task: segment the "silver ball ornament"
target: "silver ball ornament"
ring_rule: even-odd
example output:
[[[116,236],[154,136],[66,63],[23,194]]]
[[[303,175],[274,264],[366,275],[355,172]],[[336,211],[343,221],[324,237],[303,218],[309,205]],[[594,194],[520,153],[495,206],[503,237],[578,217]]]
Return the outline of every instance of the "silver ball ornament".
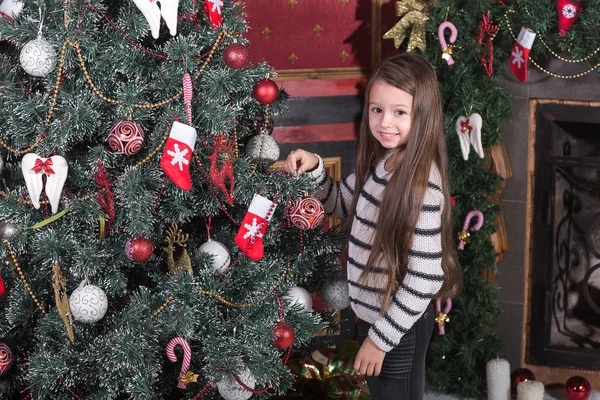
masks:
[[[212,267],[216,272],[221,273],[225,272],[229,266],[231,262],[230,254],[227,248],[220,242],[213,240],[209,240],[200,246],[200,250],[209,254],[213,256],[212,263]]]
[[[341,310],[346,308],[350,305],[349,292],[348,281],[344,278],[339,278],[327,283],[326,283],[321,292],[321,296],[327,308],[331,310]]]
[[[77,289],[74,290],[69,299],[69,303],[72,315],[75,321],[91,324],[97,322],[103,318],[108,308],[108,301],[105,292],[97,286],[89,284],[86,279],[80,283]]]
[[[304,310],[309,312],[312,311],[312,307],[313,303],[311,294],[305,289],[301,287],[293,287],[288,292],[285,297],[293,304],[297,304],[301,306]]]
[[[0,220],[0,237],[5,238],[9,238],[17,231],[17,227],[15,225],[8,221],[2,220]]]
[[[50,74],[55,69],[57,61],[57,53],[51,43],[50,43],[40,35],[36,38],[26,43],[21,50],[20,55],[20,63],[25,72],[35,77],[44,77]]]
[[[278,160],[280,154],[280,150],[277,142],[272,136],[261,134],[252,137],[246,145],[245,153],[255,162],[259,161],[260,165],[266,168],[268,168]]]
[[[234,377],[230,375],[217,382],[217,388],[221,396],[226,400],[246,400],[250,398],[253,393],[244,388],[236,381]],[[245,385],[253,389],[255,388],[256,383],[255,379],[248,370],[246,370],[237,376]]]

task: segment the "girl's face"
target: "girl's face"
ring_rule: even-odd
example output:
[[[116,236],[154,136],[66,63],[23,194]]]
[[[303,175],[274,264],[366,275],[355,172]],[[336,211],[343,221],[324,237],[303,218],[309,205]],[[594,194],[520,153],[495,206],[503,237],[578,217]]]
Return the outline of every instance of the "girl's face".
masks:
[[[390,85],[384,81],[378,80],[371,87],[369,109],[369,126],[371,133],[378,142],[386,149],[396,149],[403,148],[407,143],[410,136],[413,96],[402,90]]]

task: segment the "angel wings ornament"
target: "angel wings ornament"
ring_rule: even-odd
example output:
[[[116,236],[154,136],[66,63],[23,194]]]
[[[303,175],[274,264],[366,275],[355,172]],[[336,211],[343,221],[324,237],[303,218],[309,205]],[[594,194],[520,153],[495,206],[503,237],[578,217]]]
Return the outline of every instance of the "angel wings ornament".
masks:
[[[470,146],[472,146],[480,158],[484,158],[484,153],[481,141],[482,118],[479,113],[474,113],[467,117],[460,116],[456,122],[456,132],[459,138],[462,153],[464,161],[468,160],[470,150]]]
[[[174,36],[177,34],[177,23],[179,0],[152,0],[132,0],[141,11],[150,26],[152,37],[158,40],[161,20],[161,15],[165,22],[171,35]],[[158,2],[160,2],[160,6],[159,8]]]
[[[21,164],[21,168],[30,198],[33,205],[36,209],[40,209],[40,202],[39,200],[43,186],[43,173],[47,176],[45,188],[45,192],[50,203],[53,215],[57,212],[63,187],[67,177],[68,171],[68,165],[66,160],[61,156],[53,156],[49,158],[43,158],[34,153],[28,153],[23,158]]]

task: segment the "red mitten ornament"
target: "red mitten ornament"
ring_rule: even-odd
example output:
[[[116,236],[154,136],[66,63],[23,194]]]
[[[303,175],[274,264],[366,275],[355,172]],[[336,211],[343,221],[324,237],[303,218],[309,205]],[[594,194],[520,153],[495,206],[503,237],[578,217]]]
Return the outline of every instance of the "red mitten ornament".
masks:
[[[262,196],[255,194],[247,212],[242,222],[239,230],[235,238],[235,242],[248,257],[254,260],[259,260],[264,256],[263,237],[266,229],[276,207],[275,203]]]
[[[223,0],[205,0],[204,10],[207,14],[209,18],[210,23],[214,30],[215,29],[222,25],[222,19],[221,8],[223,5]]]
[[[581,1],[565,0],[558,0],[557,4],[558,18],[558,26],[560,35],[563,36],[569,31],[583,10],[583,7]]]
[[[512,48],[509,63],[510,69],[519,81],[524,82],[527,80],[527,64],[528,56],[536,35],[533,31],[528,28],[522,27],[516,42]]]
[[[192,127],[176,121],[173,124],[161,158],[160,165],[170,179],[179,187],[184,190],[189,190],[192,186],[189,168],[196,139],[196,130]]]

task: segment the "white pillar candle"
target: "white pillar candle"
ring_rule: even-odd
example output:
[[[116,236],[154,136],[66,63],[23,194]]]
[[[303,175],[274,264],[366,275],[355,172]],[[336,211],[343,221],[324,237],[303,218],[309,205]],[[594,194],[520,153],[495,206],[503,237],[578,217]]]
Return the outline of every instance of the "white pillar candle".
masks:
[[[517,389],[517,400],[543,400],[544,394],[544,387],[543,383],[536,381],[523,381],[518,384]]]
[[[511,400],[510,370],[510,365],[508,361],[500,358],[488,360],[486,368],[487,386],[488,400]]]

